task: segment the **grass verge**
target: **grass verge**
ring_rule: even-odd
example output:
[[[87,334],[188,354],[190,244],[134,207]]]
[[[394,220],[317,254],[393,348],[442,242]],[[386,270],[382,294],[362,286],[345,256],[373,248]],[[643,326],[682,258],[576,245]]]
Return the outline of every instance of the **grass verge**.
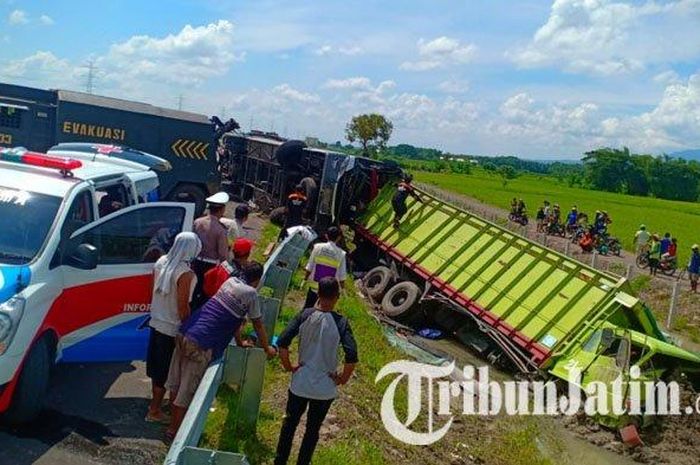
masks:
[[[314,459],[314,465],[373,465],[415,463],[482,463],[512,465],[547,465],[551,463],[538,448],[534,439],[539,435],[536,422],[519,418],[499,418],[458,417],[447,437],[434,445],[422,447],[409,446],[394,439],[384,429],[379,412],[379,408],[385,388],[391,380],[385,379],[375,385],[375,378],[380,369],[389,362],[407,358],[402,352],[390,345],[384,336],[382,327],[369,313],[366,304],[357,293],[354,283],[349,282],[337,309],[350,320],[358,345],[361,360],[349,385],[343,387],[326,420]],[[201,447],[245,453],[252,465],[272,463],[285,406],[290,376],[281,369],[280,362],[276,359],[267,363],[261,409],[256,431],[235,426],[236,394],[226,387],[221,387],[208,419],[201,443]],[[295,276],[278,321],[277,334],[300,309],[306,292],[300,289],[301,275],[300,270]],[[268,224],[264,229],[256,251],[256,258],[261,259],[262,249],[280,233],[278,227]],[[405,414],[407,402],[405,383],[401,383],[397,394],[396,407],[400,418]],[[415,423],[420,425],[427,415],[424,411]],[[298,442],[303,431],[303,423],[297,432]],[[295,343],[291,349],[294,358],[296,347]]]

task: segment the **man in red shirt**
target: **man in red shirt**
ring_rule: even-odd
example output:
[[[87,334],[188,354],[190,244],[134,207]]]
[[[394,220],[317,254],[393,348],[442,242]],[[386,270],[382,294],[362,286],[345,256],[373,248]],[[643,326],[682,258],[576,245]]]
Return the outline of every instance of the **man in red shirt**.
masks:
[[[243,269],[249,262],[251,252],[254,245],[253,241],[246,238],[238,238],[233,243],[231,247],[233,258],[220,264],[206,272],[204,276],[203,291],[207,299],[212,297],[226,280],[231,277],[241,277]]]

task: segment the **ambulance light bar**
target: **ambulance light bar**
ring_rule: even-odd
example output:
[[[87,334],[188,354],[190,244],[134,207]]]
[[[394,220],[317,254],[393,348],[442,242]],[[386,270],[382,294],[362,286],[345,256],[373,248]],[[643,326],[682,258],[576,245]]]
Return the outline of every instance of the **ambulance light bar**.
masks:
[[[65,157],[52,156],[41,153],[29,151],[23,148],[0,149],[0,161],[4,161],[60,170],[62,174],[69,175],[72,170],[82,167],[82,161]]]

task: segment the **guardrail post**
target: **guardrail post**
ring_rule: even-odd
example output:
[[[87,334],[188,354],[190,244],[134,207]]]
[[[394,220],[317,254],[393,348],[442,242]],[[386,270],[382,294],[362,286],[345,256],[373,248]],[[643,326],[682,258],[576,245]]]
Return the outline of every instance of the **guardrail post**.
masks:
[[[597,257],[597,252],[594,250],[591,257],[591,267],[594,268],[596,267]]]
[[[571,243],[570,241],[566,241],[565,246],[564,254],[567,256],[569,256],[570,252],[570,247]]]
[[[246,427],[254,427],[257,423],[263,386],[266,356],[265,352],[259,348],[246,348],[234,346],[229,346],[226,352],[223,380],[229,387],[238,393],[237,413],[233,417],[239,425]]]
[[[670,306],[667,318],[666,325],[667,329],[671,329],[672,319],[677,304],[680,286],[680,282],[676,280],[673,284]]]
[[[547,245],[547,237],[546,233],[543,233],[542,236],[542,245],[546,247]]]
[[[632,278],[633,266],[630,264],[627,265],[626,275],[626,279],[629,280]]]

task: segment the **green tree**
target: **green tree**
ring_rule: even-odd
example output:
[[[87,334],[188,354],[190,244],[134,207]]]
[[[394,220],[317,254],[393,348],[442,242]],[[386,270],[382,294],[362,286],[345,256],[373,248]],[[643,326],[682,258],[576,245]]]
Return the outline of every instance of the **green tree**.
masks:
[[[498,168],[498,174],[501,178],[503,187],[505,188],[510,180],[517,178],[519,172],[515,168],[509,165],[503,165]]]
[[[386,118],[382,115],[373,113],[371,114],[362,114],[353,117],[346,127],[346,139],[352,143],[356,142],[360,143],[364,156],[377,157],[377,151],[385,148],[393,130],[393,124]]]

